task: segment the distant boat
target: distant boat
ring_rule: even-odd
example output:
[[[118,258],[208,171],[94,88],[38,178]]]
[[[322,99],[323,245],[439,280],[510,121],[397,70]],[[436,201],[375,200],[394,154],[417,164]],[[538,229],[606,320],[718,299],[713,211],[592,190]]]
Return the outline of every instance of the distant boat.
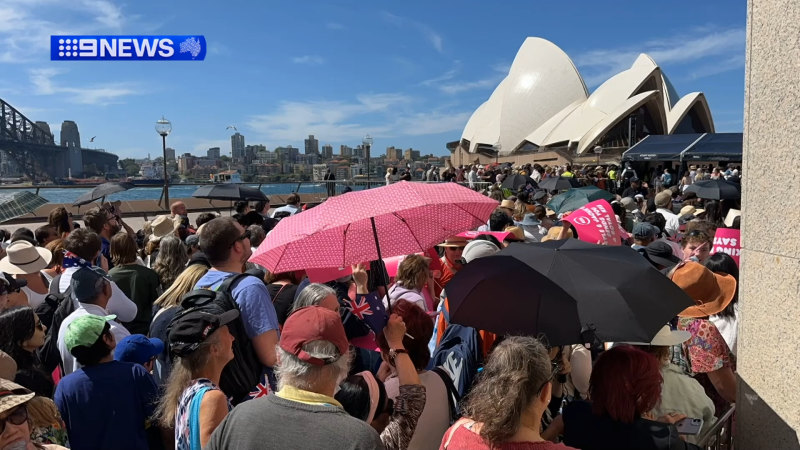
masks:
[[[210,176],[212,183],[219,184],[239,184],[243,183],[240,174],[236,171],[232,170],[228,170]]]

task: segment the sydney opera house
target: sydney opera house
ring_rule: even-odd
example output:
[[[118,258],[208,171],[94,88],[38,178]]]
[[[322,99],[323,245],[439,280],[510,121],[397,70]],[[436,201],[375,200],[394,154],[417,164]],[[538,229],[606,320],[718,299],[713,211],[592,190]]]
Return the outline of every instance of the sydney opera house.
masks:
[[[679,97],[675,89],[655,61],[645,54],[640,54],[630,68],[613,76],[589,94],[583,79],[568,55],[554,44],[544,39],[531,37],[526,39],[516,55],[508,74],[495,89],[487,101],[477,108],[465,126],[460,141],[448,144],[455,164],[498,158],[502,161],[524,162],[554,160],[571,161],[598,157],[601,152],[606,160],[618,160],[621,153],[649,134],[661,135],[714,132],[714,123],[703,92],[695,92]]]

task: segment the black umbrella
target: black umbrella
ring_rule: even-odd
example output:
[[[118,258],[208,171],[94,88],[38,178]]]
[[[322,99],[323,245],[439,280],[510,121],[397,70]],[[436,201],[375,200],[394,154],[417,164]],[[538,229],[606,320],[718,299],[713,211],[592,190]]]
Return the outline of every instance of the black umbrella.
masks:
[[[530,291],[536,292],[537,279],[535,274],[539,274],[562,289],[577,306],[577,316],[567,315],[561,310],[558,322],[564,329],[564,335],[574,335],[577,321],[582,332],[591,331],[601,342],[622,341],[649,342],[662,326],[687,307],[695,304],[685,292],[657,270],[637,252],[626,246],[601,246],[573,239],[534,244],[513,243],[496,255],[479,259],[466,265],[448,285],[447,293],[451,309],[455,302],[452,294],[458,292],[455,281],[465,279],[458,274],[473,265],[479,267],[474,271],[492,273],[491,268],[500,262],[499,257],[512,258],[527,269],[518,269],[523,276],[510,277],[499,275],[492,278],[493,284],[483,288],[492,295],[483,297],[483,314],[492,314],[493,306],[499,302],[508,302],[511,306],[504,308],[505,317],[512,321],[520,320],[518,316],[532,317]],[[541,308],[554,307],[555,302],[541,303],[537,318],[543,315]],[[562,343],[584,343],[588,335],[584,334],[579,341]],[[554,336],[561,337],[560,331],[551,332]],[[562,344],[556,338],[552,344]],[[454,320],[455,323],[470,324]]]
[[[193,193],[191,197],[200,198],[234,201],[243,200],[247,201],[252,200],[256,201],[267,200],[267,196],[263,192],[256,188],[245,185],[237,184],[217,184],[213,185],[202,186]]]
[[[572,188],[576,188],[581,186],[575,178],[571,177],[560,177],[549,177],[542,180],[538,183],[539,188],[545,189],[549,191],[554,191],[566,190]]]
[[[498,254],[474,260],[459,270],[447,286],[447,293],[450,321],[503,335],[516,334],[538,336],[543,334],[551,345],[563,345],[581,342],[581,326],[576,302],[561,288],[553,282],[512,256]]]
[[[107,182],[97,186],[88,192],[80,196],[73,204],[73,206],[79,206],[87,204],[99,199],[104,202],[106,196],[131,189],[135,187],[132,183],[126,182]]]
[[[531,177],[523,175],[518,174],[514,174],[506,177],[503,181],[501,185],[502,188],[509,189],[513,191],[517,191],[522,186],[530,185],[534,188],[537,188],[537,184]]]
[[[685,192],[692,192],[696,193],[697,197],[705,199],[728,200],[737,200],[741,198],[741,185],[720,178],[715,180],[704,180],[698,181],[687,187]]]

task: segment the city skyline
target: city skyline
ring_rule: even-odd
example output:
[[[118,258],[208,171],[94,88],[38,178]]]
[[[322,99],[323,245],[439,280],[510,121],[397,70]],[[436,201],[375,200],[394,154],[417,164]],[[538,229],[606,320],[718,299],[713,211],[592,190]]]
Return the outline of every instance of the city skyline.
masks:
[[[703,2],[642,3],[619,10],[589,1],[575,5],[518,3],[465,5],[450,1],[434,3],[412,2],[388,5],[316,2],[309,4],[247,1],[233,9],[225,3],[190,9],[159,3],[157,16],[150,1],[122,4],[105,0],[78,0],[64,4],[43,0],[6,0],[0,8],[0,60],[9,69],[0,74],[0,96],[32,120],[47,122],[58,143],[60,124],[69,119],[80,125],[84,147],[103,148],[123,159],[158,153],[161,143],[152,126],[162,114],[174,124],[166,144],[181,153],[201,154],[211,147],[220,147],[224,155],[231,149],[227,127],[234,126],[249,140],[272,148],[289,145],[302,149],[306,137],[313,133],[322,145],[356,147],[366,133],[372,135],[376,150],[392,146],[419,149],[423,154],[448,155],[445,143],[458,139],[470,115],[494,91],[526,36],[540,36],[561,46],[579,67],[591,92],[611,74],[629,66],[641,51],[650,54],[670,76],[680,94],[702,90],[706,95],[719,132],[742,130],[746,3],[717,1]],[[81,34],[146,34],[203,33],[210,44],[205,62],[49,62],[49,36],[55,32]]]

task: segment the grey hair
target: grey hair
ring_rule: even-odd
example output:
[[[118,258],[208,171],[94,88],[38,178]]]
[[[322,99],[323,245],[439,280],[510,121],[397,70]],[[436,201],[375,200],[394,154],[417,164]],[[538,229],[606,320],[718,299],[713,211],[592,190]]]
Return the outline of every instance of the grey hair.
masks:
[[[318,340],[304,344],[302,349],[313,357],[325,360],[336,359],[332,363],[320,366],[303,361],[296,356],[282,349],[280,345],[276,346],[279,362],[275,368],[275,373],[277,377],[279,390],[286,385],[292,386],[300,389],[312,391],[323,383],[335,380],[337,386],[346,378],[349,372],[351,361],[351,352],[340,355],[336,346],[328,341]]]
[[[324,299],[330,295],[338,296],[337,295],[336,291],[330,287],[326,285],[318,283],[312,283],[304,287],[293,303],[292,312],[293,312],[305,307],[319,305],[322,301]]]

